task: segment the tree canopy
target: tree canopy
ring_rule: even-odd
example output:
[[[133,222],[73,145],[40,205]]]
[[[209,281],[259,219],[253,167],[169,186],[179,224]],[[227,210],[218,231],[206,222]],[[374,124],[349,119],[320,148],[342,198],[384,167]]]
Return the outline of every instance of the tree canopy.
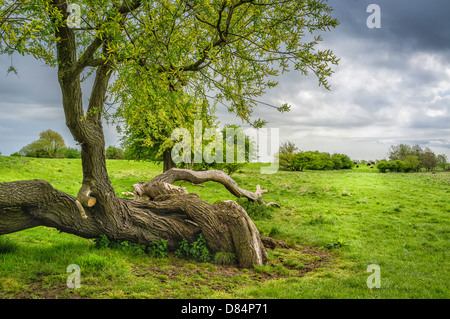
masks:
[[[48,130],[42,131],[39,136],[39,139],[23,147],[19,152],[22,155],[30,157],[55,157],[58,150],[66,147],[63,137],[59,133],[49,129]]]
[[[115,83],[111,87],[111,94],[128,106],[130,98],[139,101],[132,106],[142,105],[147,106],[173,102],[168,96],[182,87],[184,93],[198,101],[205,101],[208,97],[219,103],[226,104],[228,109],[244,120],[250,121],[250,115],[260,96],[277,84],[274,77],[288,70],[297,70],[304,74],[312,72],[317,75],[319,84],[328,88],[327,78],[332,73],[330,65],[338,62],[331,50],[317,50],[316,45],[322,38],[318,32],[329,30],[339,23],[329,15],[332,10],[324,0],[177,0],[141,1],[137,0],[111,1],[97,1],[88,0],[71,2],[80,5],[81,26],[66,30],[75,36],[76,58],[66,70],[66,74],[79,75],[87,68],[110,64],[116,75]],[[58,32],[59,28],[67,24],[67,2],[58,0],[24,1],[5,0],[1,2],[0,22],[0,52],[30,54],[50,65],[55,66],[64,62],[56,55],[55,44],[61,43],[64,35]],[[289,110],[288,105],[275,106],[281,111]],[[266,121],[258,119],[251,122],[257,126]],[[94,106],[90,112],[101,110]],[[137,93],[141,93],[139,97],[133,98]],[[173,111],[178,109],[172,104]]]

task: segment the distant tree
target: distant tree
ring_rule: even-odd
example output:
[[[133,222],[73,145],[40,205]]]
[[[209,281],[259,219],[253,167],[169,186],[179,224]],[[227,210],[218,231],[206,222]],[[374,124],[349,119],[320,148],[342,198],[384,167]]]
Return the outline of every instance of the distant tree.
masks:
[[[294,167],[293,165],[294,170],[301,171],[302,171],[308,167],[313,162],[314,158],[313,152],[309,151],[305,152],[300,152],[296,154],[294,162]]]
[[[438,159],[436,155],[428,148],[427,147],[421,157],[422,159],[422,164],[425,168],[427,171],[434,170],[438,163]]]
[[[446,170],[448,159],[446,155],[444,154],[439,154],[441,155],[437,155],[438,165],[442,167],[443,170]]]
[[[297,157],[296,153],[280,153],[279,156],[279,164],[281,169],[290,170],[297,170],[295,165],[296,155]]]
[[[333,154],[331,157],[329,153],[316,151],[307,151],[295,153],[288,153],[285,149],[294,150],[284,147],[286,148],[280,149],[279,159],[280,167],[284,169],[298,171],[302,171],[306,169],[313,170],[321,170],[344,169],[349,169],[353,167],[353,163],[347,155],[343,154]]]
[[[117,147],[113,146],[109,146],[106,150],[106,158],[109,159],[125,159],[125,156],[123,150]]]
[[[59,148],[65,147],[65,143],[63,137],[58,133],[50,129],[47,130],[40,133],[40,140],[45,140],[49,142],[50,147],[49,151],[51,157],[55,157],[56,153]]]
[[[407,156],[411,154],[412,152],[412,147],[409,145],[404,144],[401,144],[397,145],[391,145],[388,151],[388,156],[390,161],[401,160],[405,160]]]
[[[340,155],[339,157],[339,154],[333,154],[331,157],[332,162],[333,160],[334,165],[333,169],[340,169],[344,166],[343,165]]]
[[[195,154],[194,152],[196,148],[193,144],[195,143],[195,138],[191,140],[191,159],[194,158],[194,162],[177,164],[178,167],[189,168],[198,171],[202,170],[217,169],[225,171],[230,176],[235,172],[240,169],[253,160],[257,159],[256,144],[252,138],[246,134],[241,126],[228,124],[224,126],[222,130],[216,132],[213,138],[202,138],[201,152],[203,154],[201,162],[195,162]],[[221,159],[219,156],[217,147],[221,147]],[[206,159],[205,153],[212,156],[212,158]],[[216,139],[220,139],[220,141],[216,141]]]
[[[282,169],[293,170],[295,170],[294,166],[294,162],[296,157],[296,151],[298,151],[298,149],[293,142],[289,141],[283,142],[279,149],[279,164]]]
[[[59,148],[56,154],[56,157],[59,158],[81,158],[81,153],[78,149],[70,147],[61,147],[63,148]]]
[[[59,148],[65,147],[64,140],[60,134],[51,130],[47,130],[40,133],[40,139],[36,140],[22,148],[19,152],[22,156],[31,157],[47,158],[51,158],[55,157],[57,152]]]
[[[292,141],[285,141],[287,142],[283,142],[279,149],[280,156],[282,154],[287,154],[294,153],[299,150],[298,149]]]
[[[172,92],[167,88],[170,92],[166,92],[161,90],[155,90],[151,87],[144,90],[139,86],[131,88],[126,86],[119,91],[122,97],[121,105],[114,116],[124,119],[124,134],[123,141],[126,151],[126,157],[130,159],[145,160],[163,161],[163,171],[166,171],[175,166],[171,157],[171,152],[174,142],[171,137],[172,132],[177,128],[186,128],[193,133],[195,120],[202,119],[202,129],[213,127],[213,123],[215,118],[212,114],[214,108],[209,104],[207,99],[194,98],[182,90]]]
[[[45,139],[39,139],[23,147],[19,152],[22,156],[31,157],[44,158],[48,158],[52,157],[52,147],[51,142]]]
[[[230,177],[233,173],[242,168],[248,163],[257,158],[256,149],[256,145],[255,141],[250,138],[244,131],[240,126],[234,125],[227,125],[222,129],[223,147],[223,164],[219,165],[219,168],[225,171]],[[233,145],[233,154],[234,158],[232,162],[230,163],[226,160],[227,156],[227,140],[229,145]],[[227,129],[232,129],[236,134],[229,137],[227,135]],[[244,140],[243,149],[239,145],[239,140]]]
[[[420,168],[421,163],[419,157],[416,155],[409,154],[405,159],[405,161],[409,163],[411,166],[411,170],[414,171],[418,171]]]
[[[334,165],[333,169],[349,169],[353,167],[353,163],[349,157],[347,155],[343,154],[333,154],[331,157],[332,162],[333,160]]]

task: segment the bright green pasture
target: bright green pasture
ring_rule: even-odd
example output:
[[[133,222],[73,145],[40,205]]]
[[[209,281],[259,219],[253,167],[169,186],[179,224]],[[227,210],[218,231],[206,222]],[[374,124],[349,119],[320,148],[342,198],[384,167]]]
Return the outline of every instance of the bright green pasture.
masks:
[[[232,176],[242,187],[253,191],[258,183],[270,192],[264,195],[265,202],[276,201],[282,208],[271,208],[267,217],[253,217],[261,233],[295,245],[296,249],[269,249],[269,263],[265,266],[246,269],[181,259],[172,254],[165,258],[153,258],[141,252],[96,247],[94,241],[59,232],[54,229],[39,227],[12,234],[0,236],[0,298],[450,298],[449,236],[450,228],[450,173],[381,173],[365,167],[339,171],[278,172],[272,175],[260,175],[260,167],[265,164],[251,164]],[[43,159],[0,157],[0,182],[28,179],[45,179],[56,188],[75,195],[81,185],[81,163],[79,159]],[[107,164],[111,179],[119,196],[124,192],[133,190],[132,185],[139,181],[148,180],[162,172],[162,165],[148,162],[109,160]],[[211,203],[227,199],[236,199],[221,185],[209,181],[204,188],[184,183],[189,191],[200,194],[201,198]],[[65,269],[71,264],[78,264],[81,270],[81,289],[69,289],[66,285],[68,274]],[[379,265],[381,287],[369,289],[366,282],[370,273],[366,271],[370,264]]]

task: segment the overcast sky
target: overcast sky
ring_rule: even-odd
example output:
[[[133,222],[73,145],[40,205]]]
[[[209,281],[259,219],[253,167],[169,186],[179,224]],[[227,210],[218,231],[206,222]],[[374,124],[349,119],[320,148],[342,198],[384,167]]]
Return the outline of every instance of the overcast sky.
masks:
[[[415,144],[430,148],[437,154],[446,154],[450,159],[450,18],[450,0],[329,0],[330,4],[335,10],[333,15],[341,22],[335,30],[323,34],[324,41],[319,47],[332,49],[341,60],[329,82],[332,86],[330,91],[318,86],[314,75],[305,76],[292,72],[278,77],[279,85],[260,100],[273,104],[290,103],[292,107],[289,113],[280,113],[269,107],[262,105],[256,109],[255,116],[269,121],[268,127],[279,128],[280,141],[292,140],[301,150],[316,150],[333,153],[337,152],[347,154],[353,159],[380,159],[385,157],[389,146],[400,143]],[[4,156],[17,151],[25,145],[37,139],[41,131],[51,129],[60,132],[69,146],[76,146],[65,124],[56,70],[48,68],[32,58],[15,55],[11,57],[0,55],[0,151]],[[370,14],[366,12],[368,4],[378,4],[381,10],[381,28],[368,28],[366,21]],[[105,126],[106,145],[119,145],[118,136],[114,127]],[[222,124],[233,123],[242,124],[218,105],[218,117]],[[6,71],[12,63],[19,72],[18,76],[11,73],[6,77]]]

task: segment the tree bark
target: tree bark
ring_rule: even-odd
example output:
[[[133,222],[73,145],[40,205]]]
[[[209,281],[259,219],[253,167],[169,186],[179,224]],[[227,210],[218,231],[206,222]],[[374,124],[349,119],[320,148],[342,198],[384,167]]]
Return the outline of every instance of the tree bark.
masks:
[[[171,151],[169,150],[167,150],[163,152],[163,172],[165,172],[175,167],[175,163],[173,161],[171,155]]]
[[[196,171],[185,169],[173,168],[168,171],[166,171],[156,177],[146,185],[139,183],[140,188],[151,188],[152,183],[163,182],[170,184],[180,180],[187,181],[196,184],[201,184],[208,181],[214,181],[220,183],[225,186],[227,190],[238,198],[243,197],[267,206],[279,206],[276,202],[265,203],[261,196],[269,191],[260,188],[260,185],[256,185],[256,192],[251,192],[238,186],[238,184],[228,175],[224,171],[219,170]],[[135,191],[140,195],[138,189],[137,191],[135,186]]]
[[[126,240],[145,245],[165,238],[169,249],[174,250],[178,247],[178,243],[184,239],[193,242],[202,233],[211,252],[225,251],[235,253],[241,267],[250,267],[264,264],[267,260],[267,254],[257,229],[243,208],[234,201],[226,201],[212,205],[202,200],[195,194],[173,193],[158,195],[154,200],[132,199],[118,199],[122,214],[126,212],[125,220],[111,222],[111,217],[100,214],[96,204],[92,207],[83,207],[75,197],[55,189],[47,181],[37,180],[0,183],[0,235],[14,232],[42,225],[87,238],[95,238],[104,233],[109,239]],[[118,219],[118,215],[112,215]]]

